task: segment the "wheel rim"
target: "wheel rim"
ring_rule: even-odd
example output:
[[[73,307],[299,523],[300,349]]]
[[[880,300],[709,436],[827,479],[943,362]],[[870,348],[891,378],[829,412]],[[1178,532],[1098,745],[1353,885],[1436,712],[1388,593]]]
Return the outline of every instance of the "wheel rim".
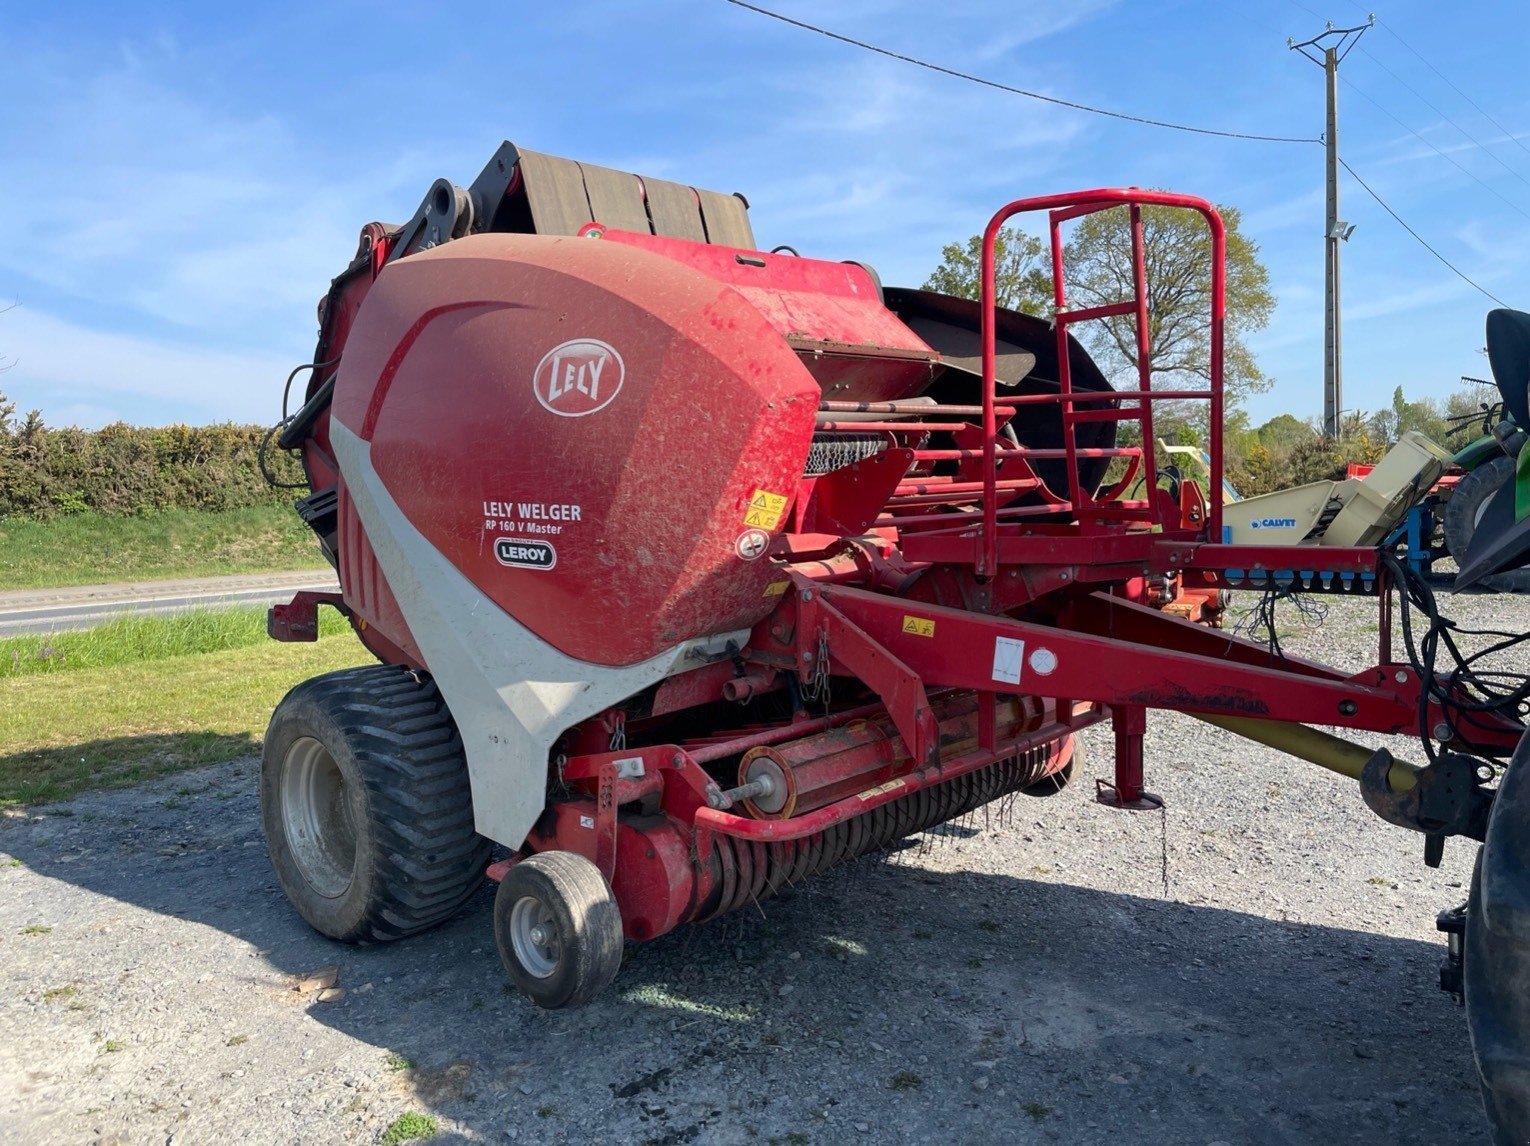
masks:
[[[529,974],[537,978],[547,978],[556,971],[561,957],[561,946],[555,919],[549,907],[537,898],[524,895],[513,905],[510,920],[510,938],[517,961]]]
[[[356,853],[356,832],[355,794],[331,754],[315,738],[303,737],[295,741],[285,755],[281,793],[283,821],[291,853],[305,879],[322,897],[339,899],[350,886],[354,873]]]

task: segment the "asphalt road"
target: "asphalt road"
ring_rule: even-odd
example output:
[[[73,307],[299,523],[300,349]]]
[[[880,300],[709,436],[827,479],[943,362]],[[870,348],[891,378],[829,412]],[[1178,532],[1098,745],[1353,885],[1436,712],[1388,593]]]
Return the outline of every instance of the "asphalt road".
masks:
[[[161,581],[146,581],[107,585],[0,592],[0,637],[87,628],[117,616],[129,614],[163,614],[234,605],[270,604],[288,600],[298,589],[336,590],[333,576],[322,571],[297,572]]]

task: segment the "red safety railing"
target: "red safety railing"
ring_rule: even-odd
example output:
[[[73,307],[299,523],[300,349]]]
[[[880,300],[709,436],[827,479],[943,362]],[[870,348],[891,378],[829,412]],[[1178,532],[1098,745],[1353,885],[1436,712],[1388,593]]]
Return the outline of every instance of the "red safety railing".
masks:
[[[1208,537],[1220,541],[1222,524],[1221,488],[1223,464],[1223,374],[1225,298],[1225,230],[1213,205],[1198,197],[1140,189],[1100,189],[1084,192],[1020,199],[1001,208],[991,219],[982,238],[982,404],[983,466],[982,533],[977,562],[978,575],[993,576],[998,568],[999,513],[997,480],[999,408],[1054,402],[1062,407],[1063,443],[1069,481],[1068,502],[1081,532],[1089,533],[1136,522],[1148,527],[1163,525],[1156,500],[1157,472],[1154,456],[1153,403],[1166,400],[1200,399],[1209,401],[1209,452],[1211,460]],[[1208,386],[1207,390],[1153,391],[1151,373],[1152,345],[1142,215],[1144,205],[1194,210],[1207,221],[1212,243]],[[995,241],[1002,227],[1016,215],[1048,211],[1053,275],[1059,394],[1003,398],[996,397]],[[1067,304],[1061,228],[1065,222],[1122,205],[1129,210],[1134,293],[1132,299],[1069,311]],[[1069,354],[1069,328],[1080,323],[1124,315],[1135,317],[1138,389],[1109,392],[1073,392]],[[1078,462],[1082,456],[1130,454],[1131,450],[1080,451],[1073,428],[1083,422],[1136,420],[1142,427],[1142,442],[1133,463],[1143,471],[1147,501],[1121,500],[1132,476],[1131,471],[1100,498],[1080,486]],[[1109,408],[1087,408],[1087,404],[1108,402]],[[1036,457],[1044,451],[1020,451]]]
[[[920,398],[873,402],[823,400],[816,430],[833,435],[879,435],[908,454],[909,466],[869,524],[877,528],[896,528],[916,559],[973,563],[980,576],[995,576],[1002,552],[1005,563],[1060,560],[1059,538],[1072,537],[1086,542],[1067,559],[1118,561],[1154,532],[1186,538],[1176,506],[1171,510],[1158,499],[1153,406],[1160,401],[1208,400],[1211,478],[1207,492],[1207,529],[1195,531],[1198,540],[1222,540],[1222,398],[1225,234],[1215,208],[1200,198],[1155,191],[1106,189],[1016,200],[995,213],[984,232],[981,271],[981,405],[939,404]],[[1152,343],[1143,219],[1144,205],[1193,210],[1206,218],[1211,238],[1208,386],[1205,390],[1153,390]],[[995,242],[1000,229],[1015,215],[1049,211],[1058,393],[996,394]],[[1120,206],[1129,211],[1133,293],[1131,298],[1072,310],[1068,309],[1061,227],[1070,220]],[[1136,388],[1075,390],[1069,347],[1072,326],[1125,315],[1135,320]],[[1057,446],[1029,447],[1002,435],[1006,424],[1041,407],[1057,408],[1062,432]],[[1079,446],[1077,427],[1106,422],[1138,422],[1142,438],[1140,445]],[[1080,480],[1080,461],[1124,459],[1125,473],[1104,490]],[[1068,488],[1050,488],[1032,463],[1062,462]],[[1140,474],[1146,494],[1138,500],[1126,496]]]
[[[979,576],[998,572],[999,519],[994,500],[998,454],[998,400],[994,391],[996,296],[994,285],[994,244],[1006,222],[1019,214],[1048,211],[1053,275],[1054,328],[1057,336],[1057,395],[1034,395],[1022,402],[1056,401],[1062,408],[1063,446],[1068,462],[1068,498],[1081,532],[1096,532],[1112,522],[1162,526],[1157,506],[1158,468],[1154,458],[1154,402],[1184,399],[1209,400],[1210,463],[1209,538],[1222,539],[1222,322],[1226,316],[1227,237],[1216,209],[1201,197],[1132,188],[1102,188],[1093,191],[1016,199],[992,216],[982,238],[982,430],[984,434],[984,499]],[[1147,301],[1147,269],[1143,238],[1143,207],[1167,207],[1193,211],[1205,218],[1212,238],[1212,313],[1210,319],[1209,385],[1206,390],[1152,390],[1152,326]],[[1131,213],[1132,298],[1069,312],[1063,258],[1062,224],[1074,219],[1123,206]],[[1137,334],[1137,390],[1075,393],[1068,351],[1069,326],[1131,314]],[[1141,425],[1141,446],[1134,463],[1143,469],[1146,503],[1119,499],[1133,478],[1131,470],[1099,500],[1080,481],[1076,425],[1093,421],[1136,422]],[[1108,409],[1079,409],[1080,405],[1117,399]]]
[[[991,576],[998,570],[999,516],[996,504],[999,400],[994,392],[996,309],[994,281],[994,245],[1003,227],[1016,215],[1046,210],[1050,227],[1054,314],[1057,344],[1057,395],[1035,395],[1001,402],[1006,405],[1054,401],[1062,407],[1063,452],[1068,460],[1068,499],[1081,532],[1098,532],[1112,524],[1139,522],[1148,528],[1162,524],[1154,494],[1158,487],[1158,468],[1154,458],[1154,402],[1185,399],[1209,400],[1210,490],[1207,509],[1210,540],[1222,539],[1222,322],[1226,316],[1227,237],[1216,209],[1201,197],[1132,188],[1103,188],[1093,191],[1016,199],[992,216],[982,238],[982,432],[984,436],[984,498],[982,502],[982,541],[977,574]],[[1193,211],[1205,218],[1212,240],[1212,309],[1210,316],[1209,383],[1206,390],[1152,390],[1151,314],[1147,308],[1147,269],[1143,238],[1143,207],[1167,207]],[[1062,224],[1074,219],[1123,206],[1131,213],[1132,298],[1069,312],[1063,258]],[[1075,393],[1068,351],[1069,326],[1131,314],[1137,334],[1137,389]],[[1131,465],[1142,469],[1147,502],[1119,499],[1134,475],[1131,470],[1100,498],[1081,486],[1078,459],[1098,452],[1079,450],[1074,426],[1093,421],[1136,422],[1141,425],[1141,447]],[[1109,409],[1079,409],[1080,405],[1113,401]]]

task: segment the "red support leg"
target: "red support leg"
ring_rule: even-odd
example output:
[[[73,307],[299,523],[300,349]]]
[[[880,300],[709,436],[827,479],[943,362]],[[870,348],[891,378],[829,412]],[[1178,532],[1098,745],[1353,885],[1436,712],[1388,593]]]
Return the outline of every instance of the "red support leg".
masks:
[[[1138,705],[1111,706],[1112,722],[1116,740],[1115,781],[1097,780],[1097,801],[1108,806],[1132,810],[1150,810],[1164,807],[1162,798],[1144,790],[1143,738],[1146,728],[1146,708]]]

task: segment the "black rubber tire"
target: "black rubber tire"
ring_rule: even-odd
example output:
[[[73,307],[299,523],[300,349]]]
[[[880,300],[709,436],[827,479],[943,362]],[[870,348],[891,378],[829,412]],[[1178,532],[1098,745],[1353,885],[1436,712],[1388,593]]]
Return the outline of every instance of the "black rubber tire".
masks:
[[[1464,990],[1466,1014],[1479,1073],[1485,1112],[1496,1144],[1521,1144],[1530,1140],[1530,995],[1524,988],[1530,977],[1530,737],[1525,737],[1512,757],[1495,798],[1484,843],[1473,875],[1464,940]]]
[[[501,883],[494,904],[494,932],[497,947],[506,970],[520,991],[538,1006],[549,1010],[589,1002],[614,979],[621,966],[624,946],[620,914],[613,894],[596,865],[581,855],[562,850],[534,854],[512,865]],[[517,951],[514,935],[516,905],[525,899],[535,901],[556,930],[557,946],[550,967],[533,968]]]
[[[1482,512],[1493,495],[1505,485],[1515,480],[1516,459],[1501,455],[1479,466],[1467,474],[1456,486],[1446,504],[1443,525],[1443,531],[1447,550],[1459,565],[1463,560],[1474,534]],[[1480,587],[1498,592],[1530,592],[1530,570],[1515,569],[1502,572],[1483,579]]]
[[[1443,528],[1447,550],[1459,564],[1464,558],[1483,510],[1490,499],[1507,481],[1512,481],[1515,473],[1515,460],[1504,454],[1482,464],[1465,475],[1452,491],[1445,510]]]
[[[261,783],[262,819],[270,857],[284,891],[303,918],[323,935],[345,942],[387,941],[410,935],[451,918],[482,885],[491,843],[475,832],[468,771],[458,731],[435,684],[399,666],[369,666],[317,676],[293,688],[276,707],[265,739]],[[332,834],[355,840],[353,848],[340,845],[331,870],[350,875],[342,890],[318,886],[314,861],[301,858],[324,842],[305,839],[282,797],[290,771],[315,740],[328,756],[330,776],[338,772],[339,791],[327,806],[342,809],[345,829]]]

